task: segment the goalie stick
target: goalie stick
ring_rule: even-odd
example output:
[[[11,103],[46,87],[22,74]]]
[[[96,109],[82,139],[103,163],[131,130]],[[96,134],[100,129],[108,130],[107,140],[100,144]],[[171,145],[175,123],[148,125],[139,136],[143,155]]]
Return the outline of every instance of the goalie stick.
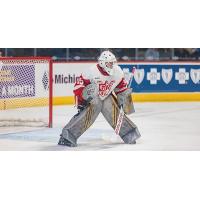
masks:
[[[115,131],[115,132],[118,136],[119,134],[123,120],[125,114],[123,110],[123,106],[121,104],[120,109],[119,116],[118,117],[116,126]],[[134,73],[136,68],[134,67],[133,67],[130,80],[128,86],[128,88],[130,88],[133,80]]]
[[[131,77],[128,85],[128,88],[130,88],[132,83],[134,74],[136,69],[134,66],[131,73]]]
[[[117,121],[117,122],[116,126],[115,131],[118,136],[119,134],[123,120],[125,114],[123,110],[123,107],[121,106],[119,114]]]

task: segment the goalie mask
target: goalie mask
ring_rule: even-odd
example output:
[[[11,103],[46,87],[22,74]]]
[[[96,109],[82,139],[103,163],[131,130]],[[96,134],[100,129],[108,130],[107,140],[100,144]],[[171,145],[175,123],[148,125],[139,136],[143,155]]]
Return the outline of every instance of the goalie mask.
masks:
[[[109,51],[104,51],[104,53],[103,51],[98,59],[98,63],[100,66],[101,67],[110,75],[113,75],[113,70],[115,66],[117,61],[115,55]]]

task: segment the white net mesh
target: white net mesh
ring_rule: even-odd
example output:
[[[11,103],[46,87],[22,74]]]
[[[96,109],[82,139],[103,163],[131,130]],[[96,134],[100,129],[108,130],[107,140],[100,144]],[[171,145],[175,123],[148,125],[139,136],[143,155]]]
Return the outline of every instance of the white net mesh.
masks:
[[[20,59],[0,59],[0,126],[49,126],[49,104],[50,92],[49,77],[50,63],[50,59],[35,59],[37,58],[30,59],[26,58]]]

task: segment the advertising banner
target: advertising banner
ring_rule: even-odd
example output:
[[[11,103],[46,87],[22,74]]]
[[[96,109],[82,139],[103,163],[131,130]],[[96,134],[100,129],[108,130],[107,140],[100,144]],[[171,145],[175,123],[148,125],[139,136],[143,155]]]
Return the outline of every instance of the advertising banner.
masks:
[[[200,63],[150,63],[144,62],[146,63],[119,63],[120,67],[123,69],[125,76],[131,77],[131,74],[134,68],[134,74],[132,78],[132,82],[131,86],[135,93],[152,93],[175,92],[200,92]],[[82,72],[87,71],[91,65],[95,65],[95,63],[54,63],[54,96],[72,96],[75,80],[78,79]]]
[[[0,65],[0,99],[11,98],[30,97],[35,96],[35,69],[34,65]]]
[[[91,65],[96,65],[93,63],[67,63],[63,62],[65,63],[54,63],[53,68],[53,79],[54,83],[53,88],[54,96],[73,96],[73,90],[75,82],[80,76],[83,72],[87,71]]]
[[[151,63],[137,63],[133,64],[119,64],[125,73],[131,73],[133,68],[135,68],[134,73],[133,80],[131,86],[135,92],[140,93],[149,93],[154,92],[152,93],[173,92],[200,92],[200,63],[159,63],[155,64]]]

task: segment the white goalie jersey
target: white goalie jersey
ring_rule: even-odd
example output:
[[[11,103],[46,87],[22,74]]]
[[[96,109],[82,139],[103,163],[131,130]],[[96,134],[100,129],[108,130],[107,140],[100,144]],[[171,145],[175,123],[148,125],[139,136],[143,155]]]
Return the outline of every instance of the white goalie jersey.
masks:
[[[81,104],[84,99],[83,96],[83,89],[88,85],[92,83],[93,83],[97,86],[98,94],[97,94],[101,100],[103,100],[110,95],[113,91],[117,94],[118,94],[126,90],[127,90],[127,83],[124,78],[124,74],[121,68],[117,65],[113,68],[113,75],[111,75],[107,74],[98,64],[96,65],[91,67],[89,71],[87,72],[82,73],[80,77],[76,83],[75,84],[74,93],[77,98],[76,99],[78,100],[78,104]]]

